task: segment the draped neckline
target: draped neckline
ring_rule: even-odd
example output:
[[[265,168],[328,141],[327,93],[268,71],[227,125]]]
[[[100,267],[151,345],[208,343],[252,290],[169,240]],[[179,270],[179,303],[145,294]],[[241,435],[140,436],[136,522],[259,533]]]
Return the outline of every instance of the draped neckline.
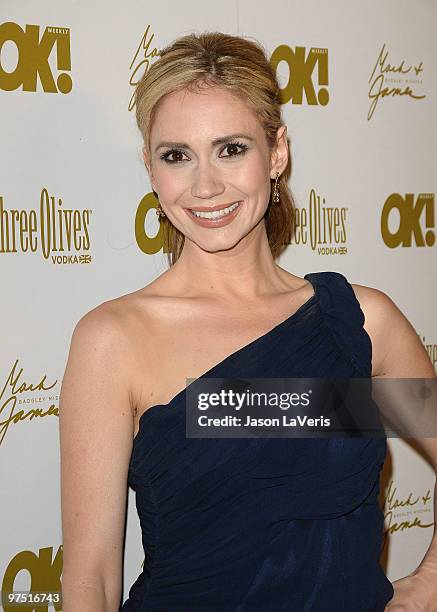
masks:
[[[272,328],[231,353],[225,357],[187,385],[178,392],[166,403],[155,404],[146,409],[141,415],[138,422],[139,428],[137,433],[133,439],[133,445],[135,445],[139,438],[145,421],[150,417],[150,413],[154,413],[160,409],[167,409],[183,395],[189,387],[201,378],[206,378],[216,370],[243,352],[268,339],[272,336],[281,331],[287,325],[299,318],[319,297],[319,290],[317,282],[312,272],[304,275],[304,279],[308,280],[312,286],[313,290],[313,294],[291,314]]]

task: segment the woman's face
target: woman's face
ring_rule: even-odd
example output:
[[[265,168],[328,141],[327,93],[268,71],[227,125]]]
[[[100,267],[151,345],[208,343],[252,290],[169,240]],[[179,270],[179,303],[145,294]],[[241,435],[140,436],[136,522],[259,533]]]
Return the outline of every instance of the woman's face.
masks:
[[[286,129],[284,125],[278,130],[279,146],[271,156],[261,123],[238,97],[224,89],[210,87],[199,93],[186,90],[171,93],[164,98],[158,107],[150,136],[150,160],[145,156],[153,190],[158,194],[161,205],[172,224],[190,240],[206,251],[211,252],[230,249],[257,227],[266,212],[270,196],[270,178],[275,178],[276,171],[282,172],[287,162]],[[226,214],[210,218],[210,212],[220,209]],[[208,213],[199,218],[192,211]],[[223,210],[231,206],[228,214]]]

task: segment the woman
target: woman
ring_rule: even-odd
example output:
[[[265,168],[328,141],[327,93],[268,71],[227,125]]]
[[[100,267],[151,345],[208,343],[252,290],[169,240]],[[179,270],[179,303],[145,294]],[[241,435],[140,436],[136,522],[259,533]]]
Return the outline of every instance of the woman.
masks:
[[[136,118],[144,140],[144,159],[156,197],[170,268],[143,289],[104,303],[83,316],[74,330],[60,398],[63,540],[64,544],[63,586],[64,612],[117,610],[120,603],[127,480],[135,488],[145,553],[144,567],[121,610],[186,611],[381,610],[405,603],[406,609],[429,610],[436,590],[433,579],[435,543],[416,573],[391,585],[378,563],[384,519],[377,501],[386,440],[256,439],[192,439],[185,434],[185,386],[187,377],[287,377],[340,376],[435,377],[430,361],[412,326],[386,294],[373,288],[351,284],[338,272],[320,272],[298,277],[274,263],[288,241],[294,205],[286,184],[291,171],[286,129],[281,119],[278,84],[261,45],[217,32],[181,37],[161,52],[161,56],[136,87]]]

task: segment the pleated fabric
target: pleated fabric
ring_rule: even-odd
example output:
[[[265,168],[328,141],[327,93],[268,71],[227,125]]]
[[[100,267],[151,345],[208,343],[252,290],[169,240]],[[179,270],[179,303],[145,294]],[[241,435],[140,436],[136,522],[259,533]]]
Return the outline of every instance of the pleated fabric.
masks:
[[[189,438],[185,429],[185,388],[168,403],[151,407],[142,415],[129,466],[129,484],[135,491],[145,556],[144,569],[130,589],[121,611],[295,612],[306,611],[382,612],[393,595],[393,588],[379,563],[383,530],[383,514],[378,502],[380,472],[386,455],[386,438]],[[372,343],[364,327],[364,315],[348,280],[338,272],[324,271],[304,275],[313,286],[315,294],[292,315],[271,330],[235,352],[202,375],[207,378],[371,377]]]

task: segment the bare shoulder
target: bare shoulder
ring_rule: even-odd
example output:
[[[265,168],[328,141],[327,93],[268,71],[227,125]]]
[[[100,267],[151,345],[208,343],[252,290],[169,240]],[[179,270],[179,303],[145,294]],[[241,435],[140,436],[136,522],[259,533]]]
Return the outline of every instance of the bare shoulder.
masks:
[[[383,331],[379,329],[381,321],[386,317],[389,317],[396,313],[397,316],[402,315],[401,311],[387,293],[379,289],[359,284],[351,284],[351,285],[365,317],[365,321],[364,326],[368,332],[370,331],[374,334],[378,331]]]
[[[76,325],[74,333],[81,334],[84,342],[98,344],[102,347],[112,347],[117,348],[119,352],[124,350],[130,352],[138,330],[138,325],[146,323],[151,326],[157,320],[152,314],[157,311],[155,305],[159,298],[154,287],[155,283],[151,282],[148,286],[106,301],[95,307],[82,316]]]
[[[436,376],[428,354],[411,322],[391,297],[381,289],[351,283],[353,290],[363,312],[365,319],[364,327],[372,342],[372,376],[424,378]]]
[[[129,333],[128,318],[124,316],[125,311],[119,298],[102,303],[95,307],[81,317],[74,327],[72,338],[72,344],[80,345],[80,350],[90,352],[100,359],[114,360],[118,360],[118,365],[123,366],[130,353],[129,348]]]
[[[107,301],[94,308],[84,315],[77,325],[74,333],[80,333],[85,350],[93,350],[100,359],[112,361],[112,368],[116,363],[117,371],[125,382],[130,397],[132,417],[137,413],[137,405],[140,401],[143,388],[149,388],[154,379],[153,373],[156,369],[156,358],[161,348],[169,338],[168,323],[179,318],[179,302],[166,295],[164,290],[154,281],[143,288]]]
[[[124,329],[121,304],[119,303],[120,297],[103,303],[95,307],[83,315],[78,321],[73,331],[73,335],[80,336],[81,340],[86,343],[93,343],[97,342],[102,343],[112,342],[121,340],[124,334]]]

